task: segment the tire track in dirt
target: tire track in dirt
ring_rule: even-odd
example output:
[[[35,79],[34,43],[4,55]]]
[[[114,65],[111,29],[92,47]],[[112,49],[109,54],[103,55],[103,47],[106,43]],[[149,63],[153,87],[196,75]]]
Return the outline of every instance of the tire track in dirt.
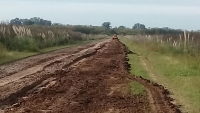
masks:
[[[22,71],[13,75],[8,76],[1,79],[0,80],[1,81],[0,88],[0,108],[6,109],[4,108],[8,105],[6,104],[14,104],[12,103],[16,102],[17,98],[23,96],[29,90],[33,88],[39,84],[46,79],[54,75],[55,72],[63,68],[63,67],[67,67],[82,58],[89,56],[93,54],[104,45],[108,41],[105,41],[101,42],[88,49],[85,49],[75,54],[68,55],[59,57],[55,59],[30,68]]]
[[[31,75],[39,72],[44,71],[45,68],[51,66],[51,65],[57,63],[55,62],[60,62],[62,60],[66,58],[68,58],[72,55],[64,55],[66,56],[62,56],[50,61],[46,62],[36,65],[32,66],[34,67],[28,68],[25,70],[23,70],[15,74],[10,75],[7,77],[3,77],[5,78],[0,79],[0,86],[3,86],[9,83],[16,81],[29,75]]]
[[[24,70],[35,66],[36,65],[41,65],[39,64],[44,63],[52,60],[56,58],[56,57],[60,57],[62,56],[74,54],[84,49],[94,46],[97,42],[91,42],[93,43],[78,46],[74,46],[65,48],[58,50],[53,51],[46,53],[34,56],[28,57],[24,59],[20,60],[10,63],[3,65],[0,66],[0,79],[5,77],[8,76],[9,76]]]

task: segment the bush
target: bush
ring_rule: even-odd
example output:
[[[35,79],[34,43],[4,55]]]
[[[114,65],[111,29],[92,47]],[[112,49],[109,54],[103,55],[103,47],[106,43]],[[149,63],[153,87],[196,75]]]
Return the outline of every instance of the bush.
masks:
[[[16,49],[19,51],[25,51],[25,50],[33,52],[37,52],[39,49],[39,48],[34,38],[26,37],[22,38],[17,39],[17,41],[15,42],[18,42],[14,44],[17,44],[14,46],[18,47]]]

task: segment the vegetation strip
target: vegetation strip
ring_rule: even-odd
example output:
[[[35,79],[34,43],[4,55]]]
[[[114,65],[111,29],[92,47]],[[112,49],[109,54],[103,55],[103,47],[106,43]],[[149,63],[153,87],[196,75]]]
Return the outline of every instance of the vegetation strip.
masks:
[[[156,110],[153,112],[161,112],[163,110],[167,110],[168,108],[168,112],[181,113],[181,111],[177,105],[173,104],[173,102],[171,101],[175,100],[170,97],[170,93],[169,90],[165,89],[163,86],[158,84],[154,82],[144,78],[140,76],[133,75],[131,78],[132,79],[143,85],[146,89],[147,87],[146,91],[148,92],[149,100],[149,101],[154,103],[155,104],[151,105],[151,109]],[[131,51],[126,47],[126,46],[124,43],[124,47],[126,48],[126,55],[131,54],[135,53]],[[126,62],[128,67],[127,66],[127,70],[131,70],[131,65]],[[158,105],[162,103],[166,105],[167,106],[159,106],[161,105]],[[128,59],[125,60],[129,61]],[[153,97],[153,101],[152,99]]]
[[[129,36],[129,38],[126,37],[122,38],[123,40],[130,49],[134,49],[134,51],[142,56],[142,59],[145,63],[149,71],[150,70],[154,75],[155,79],[150,76],[149,75],[149,79],[154,81],[157,83],[161,84],[166,87],[174,94],[170,96],[172,96],[175,100],[174,104],[175,103],[178,105],[182,105],[181,110],[185,112],[198,113],[200,109],[199,105],[200,100],[199,85],[200,87],[199,76],[199,66],[198,68],[195,62],[196,58],[197,57],[193,56],[192,55],[191,57],[189,53],[181,53],[176,51],[176,48],[172,48],[168,46],[164,46],[159,44],[155,44],[155,42],[152,42],[142,38],[143,37],[139,38],[134,36]],[[193,66],[197,68],[192,68]],[[170,49],[167,48],[171,48],[171,51],[170,50]],[[142,64],[142,62],[139,63]],[[145,67],[142,68],[145,69]],[[150,72],[147,73],[150,74]]]
[[[32,56],[38,55],[50,52],[61,49],[70,47],[75,46],[76,46],[89,43],[94,42],[92,41],[83,41],[81,42],[77,42],[76,44],[72,44],[63,46],[50,47],[43,49],[38,50],[40,51],[34,52],[30,52],[26,51],[22,52],[16,51],[7,51],[7,49],[5,53],[2,54],[4,54],[0,59],[0,65],[1,65],[12,62],[22,59]]]

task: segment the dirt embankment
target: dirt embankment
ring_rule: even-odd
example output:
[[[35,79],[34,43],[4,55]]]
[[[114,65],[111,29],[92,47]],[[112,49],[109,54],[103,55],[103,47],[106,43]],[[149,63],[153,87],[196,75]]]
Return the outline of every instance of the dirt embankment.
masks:
[[[9,104],[13,105],[9,107],[0,105],[7,113],[179,113],[180,111],[171,103],[171,99],[167,96],[169,92],[159,85],[139,77],[132,76],[126,69],[130,66],[124,61],[128,60],[125,55],[129,52],[127,51],[125,52],[126,47],[117,40],[111,40],[113,41],[104,42],[96,45],[91,48],[83,50],[82,51],[67,57],[62,56],[54,60],[39,67],[41,70],[29,77],[28,75],[19,79],[14,82],[10,82],[4,85],[0,86],[0,90],[3,91],[2,89],[11,91],[13,87],[15,90],[14,96],[8,96],[9,94],[6,95],[6,92],[0,94],[1,99],[0,103]],[[136,95],[131,94],[129,84],[131,81],[136,81],[145,86],[146,90],[145,93],[140,94]],[[13,86],[20,86],[20,84],[24,84],[22,86],[30,86],[28,87],[24,87],[19,90]],[[33,83],[28,85],[24,83],[28,81]],[[12,97],[17,97],[19,101],[17,101]],[[12,88],[8,89],[5,88],[9,86]]]

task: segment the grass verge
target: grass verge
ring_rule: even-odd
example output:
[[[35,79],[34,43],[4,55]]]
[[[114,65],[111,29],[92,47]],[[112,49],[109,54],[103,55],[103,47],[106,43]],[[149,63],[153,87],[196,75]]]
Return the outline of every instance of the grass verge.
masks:
[[[127,62],[131,65],[131,69],[130,71],[132,75],[141,76],[145,78],[148,78],[147,73],[147,71],[143,68],[137,53],[131,53],[133,54],[128,54],[128,56],[129,62]],[[145,89],[144,86],[137,82],[133,82],[135,81],[131,82],[130,81],[129,86],[130,86],[131,94],[134,95],[144,94]],[[131,45],[128,40],[123,40],[121,37],[120,40],[122,43],[126,43],[126,45],[130,51],[135,52],[135,48],[132,48]]]
[[[56,50],[58,50],[63,48],[72,47],[70,46],[75,46],[88,43],[93,41],[84,41],[74,44],[72,44],[64,46],[59,46],[51,47],[39,50],[38,52],[26,52],[10,51],[6,51],[6,54],[5,52],[3,57],[0,57],[0,65],[1,65],[12,62],[18,60],[28,57],[41,54],[49,52]]]
[[[120,38],[120,41],[125,44],[128,48],[129,50],[133,52],[133,54],[128,54],[128,56],[129,62],[127,62],[131,65],[131,69],[130,71],[132,75],[141,76],[144,78],[148,78],[147,72],[142,65],[140,61],[140,57],[139,53],[136,52],[136,49],[130,41],[126,39],[122,38]]]
[[[191,63],[195,63],[195,60],[190,58],[188,63],[188,56],[183,56],[175,55],[167,53],[162,53],[151,50],[149,47],[142,43],[135,43],[132,39],[122,38],[121,37],[121,42],[127,45],[129,49],[133,51],[133,52],[140,53],[140,55],[132,59],[131,60],[131,57],[129,62],[133,62],[132,66],[133,65],[140,65],[141,63],[142,62],[137,60],[141,58],[139,57],[142,57],[144,62],[148,65],[145,66],[153,73],[155,78],[157,79],[153,79],[147,71],[147,76],[149,76],[149,79],[154,81],[166,87],[173,93],[172,97],[176,100],[176,104],[178,104],[182,105],[181,109],[185,112],[194,113],[200,113],[200,75],[199,71],[198,66],[196,66]],[[134,73],[138,73],[135,75],[143,74],[145,73],[137,72],[136,70],[141,70],[143,66],[134,69],[132,70],[136,72],[131,72]],[[144,70],[144,65],[143,68]]]

